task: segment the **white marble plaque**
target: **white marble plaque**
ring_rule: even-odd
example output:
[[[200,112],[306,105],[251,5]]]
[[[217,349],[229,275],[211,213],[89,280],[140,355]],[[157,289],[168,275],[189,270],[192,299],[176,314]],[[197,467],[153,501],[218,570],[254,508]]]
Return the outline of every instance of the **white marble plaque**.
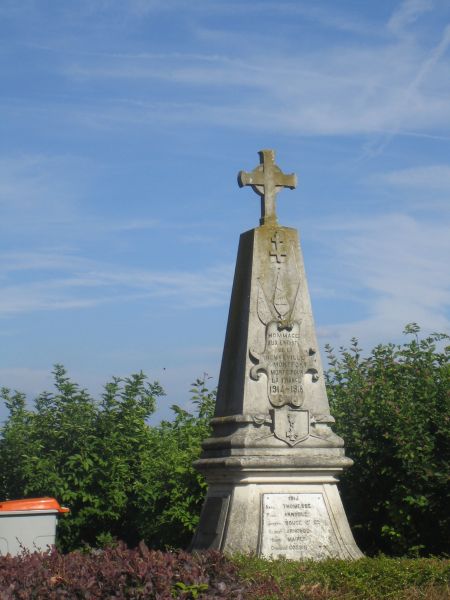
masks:
[[[318,560],[339,555],[339,547],[322,493],[270,493],[262,495],[262,528],[260,554],[267,557],[283,556],[289,559],[314,559]]]

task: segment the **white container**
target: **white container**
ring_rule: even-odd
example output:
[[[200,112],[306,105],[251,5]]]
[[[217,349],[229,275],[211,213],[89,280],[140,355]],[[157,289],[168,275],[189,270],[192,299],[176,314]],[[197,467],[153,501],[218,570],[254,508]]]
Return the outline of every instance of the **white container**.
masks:
[[[70,510],[62,506],[53,498],[34,498],[28,499],[8,501],[0,503],[0,555],[9,554],[14,557],[26,549],[31,552],[38,551],[44,551],[55,544],[57,518],[60,513],[66,513]]]

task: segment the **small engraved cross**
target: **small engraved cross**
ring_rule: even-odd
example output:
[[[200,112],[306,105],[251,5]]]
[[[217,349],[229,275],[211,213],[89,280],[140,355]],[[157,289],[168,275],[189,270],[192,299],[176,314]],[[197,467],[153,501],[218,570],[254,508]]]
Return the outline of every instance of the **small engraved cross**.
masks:
[[[271,238],[271,242],[274,244],[274,248],[270,252],[270,256],[276,257],[276,262],[279,263],[284,262],[284,260],[287,255],[286,251],[281,247],[284,246],[284,240],[278,231],[276,231],[275,235]]]
[[[251,185],[254,191],[261,196],[261,214],[260,225],[267,225],[276,226],[278,222],[276,212],[276,194],[284,187],[294,189],[297,184],[297,178],[295,174],[284,174],[281,170],[275,163],[275,154],[273,150],[259,150],[260,160],[260,165],[250,172],[240,171],[238,175],[238,183],[240,187]]]

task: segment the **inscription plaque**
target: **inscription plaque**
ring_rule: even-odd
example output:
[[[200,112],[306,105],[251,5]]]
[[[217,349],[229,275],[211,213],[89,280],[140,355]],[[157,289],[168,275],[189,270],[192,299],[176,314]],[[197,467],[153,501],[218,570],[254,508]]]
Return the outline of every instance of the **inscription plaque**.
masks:
[[[283,556],[289,559],[322,559],[340,555],[340,549],[323,497],[321,493],[271,493],[262,495],[262,526],[260,554],[269,557]]]

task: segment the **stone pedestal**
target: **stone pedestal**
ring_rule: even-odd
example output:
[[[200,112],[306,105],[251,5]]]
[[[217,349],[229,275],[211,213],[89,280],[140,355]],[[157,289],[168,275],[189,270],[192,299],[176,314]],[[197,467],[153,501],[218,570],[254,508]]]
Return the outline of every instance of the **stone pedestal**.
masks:
[[[205,473],[209,484],[207,497],[203,508],[200,525],[193,542],[193,549],[219,549],[227,553],[255,553],[269,558],[283,556],[289,559],[323,559],[333,557],[353,560],[362,556],[354,541],[337,488],[336,471],[321,469],[281,469],[277,466],[255,469],[237,466],[235,459],[232,465],[225,463],[216,470]]]
[[[212,436],[203,442],[203,454],[194,466],[207,478],[208,490],[199,526],[192,544],[194,550],[214,548],[229,552],[243,552],[276,557],[323,559],[327,557],[356,558],[362,556],[353,539],[337,488],[338,475],[353,462],[344,455],[344,442],[329,427],[335,421],[330,414],[297,230],[277,225],[273,202],[269,215],[263,207],[261,226],[241,235],[220,375]],[[262,173],[258,167],[256,176],[245,174],[250,184]]]

